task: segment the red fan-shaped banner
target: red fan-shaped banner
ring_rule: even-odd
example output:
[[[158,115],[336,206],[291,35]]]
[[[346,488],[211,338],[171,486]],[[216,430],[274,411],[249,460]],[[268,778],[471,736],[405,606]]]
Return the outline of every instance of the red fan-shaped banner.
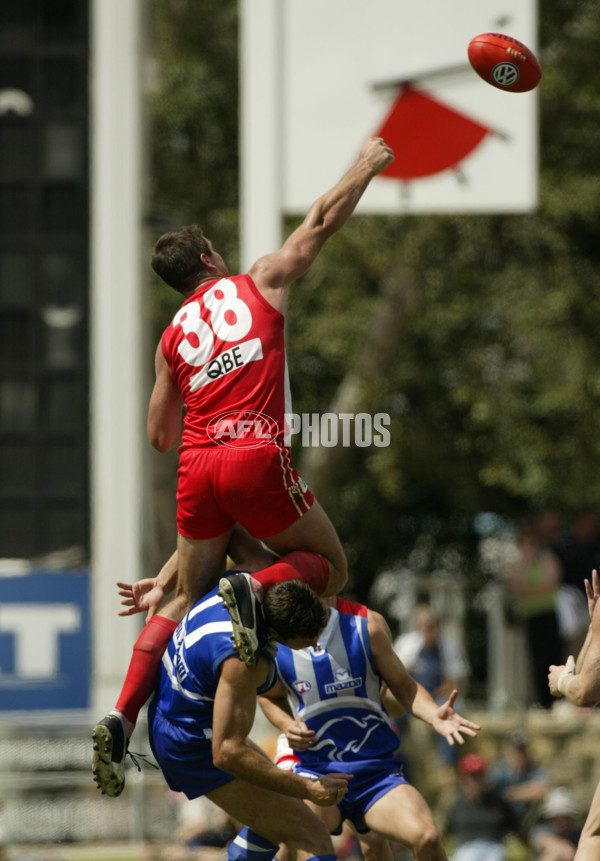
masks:
[[[394,102],[391,109],[376,135],[381,136],[395,151],[395,160],[380,176],[394,179],[411,180],[434,175],[456,166],[470,154],[492,130],[467,116],[409,85],[405,85]]]

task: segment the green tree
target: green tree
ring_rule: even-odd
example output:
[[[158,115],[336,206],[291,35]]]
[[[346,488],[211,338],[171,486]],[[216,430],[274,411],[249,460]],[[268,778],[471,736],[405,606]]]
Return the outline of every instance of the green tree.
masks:
[[[533,215],[354,219],[330,245],[292,295],[289,349],[296,406],[301,411],[327,411],[341,403],[347,412],[386,411],[392,416],[392,445],[386,449],[330,449],[299,452],[300,464],[334,519],[359,569],[369,571],[412,542],[426,520],[434,516],[441,534],[458,535],[479,511],[491,510],[515,517],[547,504],[567,512],[586,501],[600,506],[598,419],[598,325],[600,321],[598,253],[599,175],[595,156],[599,132],[600,99],[593,85],[600,30],[594,3],[545,3],[540,11],[543,80],[540,90],[540,207]]]

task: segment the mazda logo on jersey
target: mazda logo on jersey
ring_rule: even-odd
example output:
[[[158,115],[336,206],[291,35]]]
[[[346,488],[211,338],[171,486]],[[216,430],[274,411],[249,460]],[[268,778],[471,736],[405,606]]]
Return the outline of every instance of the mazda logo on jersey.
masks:
[[[334,682],[325,685],[325,692],[328,694],[332,694],[344,690],[360,687],[362,684],[362,677],[352,677],[349,669],[339,667],[334,672]]]

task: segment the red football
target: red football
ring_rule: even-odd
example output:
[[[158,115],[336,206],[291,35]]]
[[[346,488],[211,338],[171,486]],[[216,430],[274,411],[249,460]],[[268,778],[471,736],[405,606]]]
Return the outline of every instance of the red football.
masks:
[[[525,92],[534,89],[540,81],[542,74],[540,66],[533,52],[524,44],[510,36],[496,33],[484,33],[473,38],[468,45],[468,57],[472,66],[479,76],[494,87],[512,92]]]

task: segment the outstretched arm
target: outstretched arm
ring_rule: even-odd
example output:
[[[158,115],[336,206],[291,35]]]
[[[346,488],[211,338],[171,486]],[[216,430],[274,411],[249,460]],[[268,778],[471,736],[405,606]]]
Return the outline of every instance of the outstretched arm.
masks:
[[[283,306],[283,290],[308,269],[329,237],[339,230],[349,218],[372,179],[393,161],[393,150],[380,138],[371,138],[363,147],[356,162],[338,183],[311,206],[303,222],[290,236],[279,251],[266,255],[254,263],[249,272],[259,290],[272,305],[281,310]]]
[[[146,611],[146,623],[159,610],[164,598],[176,585],[178,566],[178,554],[176,550],[164,564],[156,577],[142,579],[133,583],[118,581],[119,594],[122,598],[121,603],[126,609],[119,612],[120,617]]]
[[[146,623],[158,611],[166,595],[175,588],[178,574],[178,553],[176,549],[162,567],[156,577],[141,579],[133,583],[117,581],[121,603],[126,609],[120,611],[119,616],[127,616],[146,611]],[[262,544],[262,542],[250,535],[240,524],[235,523],[228,548],[228,553],[235,565],[248,571],[257,571],[273,563],[278,557]]]
[[[548,677],[550,693],[557,697],[564,696],[577,706],[594,706],[600,702],[600,609],[598,601],[600,594],[598,582],[598,573],[594,571],[592,577],[592,586],[586,580],[586,591],[588,598],[588,604],[592,617],[586,638],[576,662],[571,655],[565,665],[550,665]]]
[[[391,692],[409,713],[429,724],[452,745],[456,742],[463,744],[463,735],[476,736],[480,728],[477,724],[467,720],[457,713],[453,707],[457,694],[456,690],[452,691],[447,701],[439,707],[426,689],[412,678],[394,651],[389,639],[379,626],[368,620],[369,638],[377,670]]]

